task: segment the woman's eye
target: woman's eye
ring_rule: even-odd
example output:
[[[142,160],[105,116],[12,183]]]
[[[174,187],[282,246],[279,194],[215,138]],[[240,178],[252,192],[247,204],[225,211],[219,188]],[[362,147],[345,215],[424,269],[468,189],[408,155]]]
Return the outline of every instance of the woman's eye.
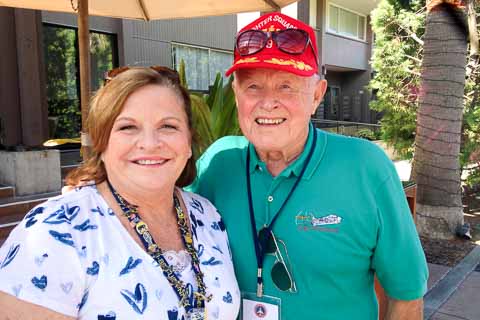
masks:
[[[280,86],[280,89],[286,90],[287,89],[291,89],[291,86],[287,84],[284,84]]]
[[[136,128],[134,125],[122,125],[124,126],[120,126],[119,129],[121,131],[128,130],[132,130]]]
[[[161,128],[165,129],[169,129],[174,130],[178,129],[177,126],[169,124],[163,124]]]

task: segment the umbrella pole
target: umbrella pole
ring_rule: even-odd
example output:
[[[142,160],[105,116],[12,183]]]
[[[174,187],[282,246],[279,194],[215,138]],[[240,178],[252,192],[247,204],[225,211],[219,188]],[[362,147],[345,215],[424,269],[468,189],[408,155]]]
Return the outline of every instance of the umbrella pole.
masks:
[[[78,21],[78,33],[79,55],[80,77],[80,90],[81,112],[82,125],[81,134],[81,150],[84,161],[90,157],[90,147],[91,145],[90,140],[86,132],[86,122],[89,110],[90,94],[90,48],[89,25],[88,0],[78,0],[78,13],[77,17]]]

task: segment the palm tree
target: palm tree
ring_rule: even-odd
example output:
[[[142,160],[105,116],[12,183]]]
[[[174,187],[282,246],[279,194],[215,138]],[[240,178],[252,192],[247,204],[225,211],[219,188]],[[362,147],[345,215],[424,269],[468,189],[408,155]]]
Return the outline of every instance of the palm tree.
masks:
[[[431,238],[441,238],[446,239],[453,238],[457,229],[464,224],[461,191],[461,171],[459,159],[461,140],[467,54],[467,42],[468,30],[466,26],[465,12],[458,1],[453,0],[447,1],[427,0],[427,14],[421,77],[421,92],[417,114],[417,129],[415,141],[414,168],[414,176],[417,183],[417,226],[421,234]]]

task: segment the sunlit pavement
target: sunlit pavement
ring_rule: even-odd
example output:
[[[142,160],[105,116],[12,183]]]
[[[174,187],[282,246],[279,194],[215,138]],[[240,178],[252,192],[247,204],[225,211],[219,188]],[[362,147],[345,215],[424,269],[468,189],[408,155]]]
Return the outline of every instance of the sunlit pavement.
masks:
[[[445,266],[433,264],[428,265],[430,274],[428,284],[428,291],[424,298],[424,320],[480,320],[480,241],[477,241],[477,247],[458,264],[454,268]],[[410,161],[404,160],[399,161],[394,161],[400,180],[405,181],[409,180],[411,171],[411,165]]]
[[[453,268],[437,265],[429,264],[430,277],[429,282],[429,290],[424,298],[424,319],[435,320],[480,320],[480,314],[480,246],[478,246],[458,264]]]

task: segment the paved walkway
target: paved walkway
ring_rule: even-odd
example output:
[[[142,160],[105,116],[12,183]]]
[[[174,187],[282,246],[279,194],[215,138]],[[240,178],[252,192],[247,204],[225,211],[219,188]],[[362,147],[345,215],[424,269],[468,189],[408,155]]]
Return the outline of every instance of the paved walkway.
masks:
[[[457,265],[453,268],[440,265],[429,264],[429,269],[430,275],[428,283],[428,291],[424,298],[424,320],[480,320],[480,242],[479,245]],[[401,180],[409,180],[410,175],[411,165],[409,161],[404,160],[394,162],[397,171]]]
[[[429,290],[424,298],[424,320],[480,320],[480,244],[470,252],[459,264],[452,268],[433,264],[429,264],[430,276],[428,286]]]

